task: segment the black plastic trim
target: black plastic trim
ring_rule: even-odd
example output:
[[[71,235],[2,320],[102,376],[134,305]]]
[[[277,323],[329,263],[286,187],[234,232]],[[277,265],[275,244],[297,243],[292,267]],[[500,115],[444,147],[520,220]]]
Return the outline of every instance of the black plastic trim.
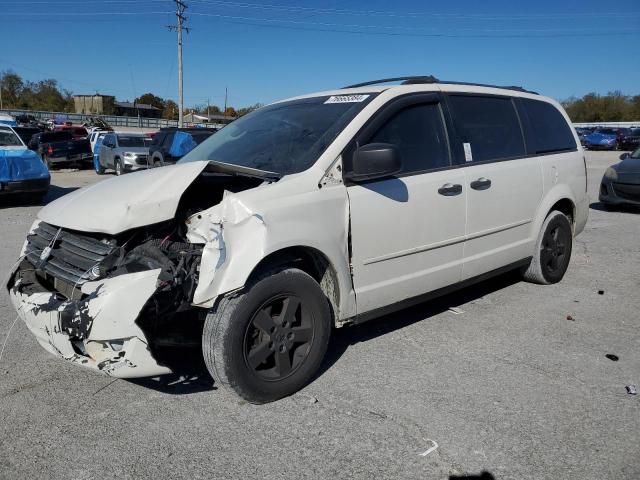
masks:
[[[532,257],[528,257],[521,260],[463,281],[429,292],[386,306],[359,314],[348,322],[354,324],[358,324],[414,306],[434,299],[475,284],[488,279],[528,265],[531,261]]]

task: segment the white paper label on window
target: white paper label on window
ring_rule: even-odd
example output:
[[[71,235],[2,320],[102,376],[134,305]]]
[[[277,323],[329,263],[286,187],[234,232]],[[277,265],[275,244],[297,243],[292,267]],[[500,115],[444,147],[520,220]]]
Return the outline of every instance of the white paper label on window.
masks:
[[[356,95],[346,95],[332,96],[324,102],[325,104],[344,103],[359,103],[363,101],[370,96],[367,94],[360,94]]]
[[[470,143],[463,143],[465,159],[466,162],[472,162],[473,160],[471,147]]]

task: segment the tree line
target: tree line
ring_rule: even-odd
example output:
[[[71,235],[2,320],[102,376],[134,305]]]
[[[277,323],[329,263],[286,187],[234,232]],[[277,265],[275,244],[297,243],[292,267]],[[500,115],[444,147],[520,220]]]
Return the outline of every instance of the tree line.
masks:
[[[46,79],[38,81],[26,81],[19,75],[12,71],[5,71],[0,73],[0,97],[2,101],[2,108],[11,109],[62,112],[72,113],[75,109],[73,93],[67,89],[63,89],[55,79]],[[146,93],[134,99],[135,103],[149,104],[161,109],[164,119],[178,120],[178,106],[176,102],[170,99],[164,99],[151,93]],[[221,108],[215,105],[197,105],[185,109],[185,114],[192,113],[206,115],[207,111],[212,115],[223,113]],[[243,115],[261,106],[259,103],[248,107],[236,108],[229,106],[223,114],[234,117]]]
[[[572,121],[577,123],[584,122],[632,122],[636,121],[640,122],[640,95],[631,96],[625,95],[618,91],[615,91],[602,95],[595,93],[590,93],[580,98],[573,97],[561,102]]]
[[[56,79],[46,79],[38,81],[26,81],[15,72],[5,71],[0,74],[0,90],[3,108],[13,109],[70,112],[74,111],[73,95],[71,91],[61,88]],[[614,90],[604,95],[590,93],[580,98],[572,97],[561,102],[573,122],[589,122],[640,121],[640,95],[630,96]],[[164,99],[151,93],[146,93],[133,100],[137,103],[149,104],[163,110],[163,119],[178,119],[178,105],[172,99]],[[236,109],[230,106],[224,111],[217,105],[196,105],[186,109],[184,113],[206,114],[217,115],[224,114],[232,117],[241,116],[263,105],[259,104]]]

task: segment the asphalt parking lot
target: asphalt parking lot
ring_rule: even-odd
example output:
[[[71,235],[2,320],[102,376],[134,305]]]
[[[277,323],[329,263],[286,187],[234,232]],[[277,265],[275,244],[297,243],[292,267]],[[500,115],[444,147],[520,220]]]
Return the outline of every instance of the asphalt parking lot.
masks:
[[[603,210],[597,202],[597,186],[606,167],[616,162],[618,152],[587,152],[591,205],[588,226],[575,242],[572,261],[564,281],[554,286],[533,286],[508,275],[373,322],[335,332],[323,372],[311,385],[292,397],[262,407],[239,402],[216,387],[205,372],[132,381],[104,377],[52,357],[39,346],[20,321],[13,326],[0,365],[0,479],[33,478],[387,478],[420,479],[479,478],[514,479],[640,479],[640,395],[627,395],[625,385],[640,385],[640,212]],[[4,277],[17,257],[25,235],[40,207],[0,204],[0,271]],[[49,199],[102,179],[89,171],[55,173]],[[0,342],[4,342],[16,316],[3,287],[0,293]],[[606,354],[616,354],[618,361],[607,359]],[[459,306],[460,314],[447,310]]]

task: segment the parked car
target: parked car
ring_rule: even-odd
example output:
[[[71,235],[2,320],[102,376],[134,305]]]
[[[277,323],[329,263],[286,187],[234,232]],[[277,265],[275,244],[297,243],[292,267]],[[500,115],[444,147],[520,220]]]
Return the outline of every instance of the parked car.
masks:
[[[86,138],[81,138],[75,139],[70,131],[58,131],[56,132],[46,132],[38,133],[32,136],[29,142],[28,147],[39,154],[50,169],[57,167],[65,163],[85,163],[93,160],[93,155],[91,152],[91,146]]]
[[[13,116],[5,114],[0,114],[0,125],[17,126],[17,124],[16,120]]]
[[[25,144],[28,144],[33,136],[34,135],[43,132],[43,129],[37,127],[29,126],[18,126],[12,128],[18,135]]]
[[[47,193],[50,183],[50,175],[46,166],[35,152],[29,150],[12,127],[0,125],[0,196],[20,194],[26,196],[32,201],[40,201]]]
[[[53,131],[67,132],[67,131],[71,133],[74,139],[88,138],[88,132],[86,128],[82,126],[78,126],[69,124],[63,124],[65,125],[56,126]]]
[[[87,138],[74,138],[72,132],[68,131],[56,131],[39,133],[32,136],[28,144],[28,148],[37,152],[43,159],[50,169],[65,163],[83,163],[92,161],[93,158],[90,144]]]
[[[585,136],[585,147],[590,150],[615,150],[618,145],[618,128],[598,128],[592,133]]]
[[[620,150],[629,150],[633,151],[640,148],[640,128],[634,128],[636,127],[628,129],[618,137],[618,142]]]
[[[24,260],[12,271],[8,287],[13,306],[45,349],[71,362],[117,377],[153,376],[171,372],[190,345],[202,349],[205,361],[217,384],[252,403],[276,400],[303,387],[319,371],[333,328],[359,323],[507,271],[519,270],[527,281],[550,285],[561,280],[569,264],[574,236],[583,231],[589,211],[585,156],[565,112],[555,100],[517,88],[440,82],[432,77],[415,77],[393,87],[380,81],[285,100],[254,110],[207,139],[174,165],[107,180],[73,192],[41,209],[26,238]],[[65,271],[56,266],[64,259]]]
[[[583,127],[576,127],[575,129],[579,139],[582,146],[585,146],[586,142],[586,136],[593,132],[593,129],[591,129]]]
[[[121,133],[109,132],[103,139],[99,155],[99,163],[97,173],[103,174],[107,168],[113,169],[118,176],[124,173],[147,168],[148,164],[149,147],[143,134],[131,133]]]
[[[640,147],[632,153],[624,153],[620,155],[620,162],[611,166],[606,170],[601,183],[599,196],[599,200],[606,206],[633,205],[640,206]]]
[[[107,135],[110,131],[98,129],[93,129],[89,132],[89,136],[88,136],[92,151],[95,155],[95,149],[96,143],[99,138],[102,138]]]
[[[170,128],[163,128],[155,134],[150,145],[150,149],[149,165],[153,167],[158,167],[173,164],[183,156],[212,135],[218,130],[211,128]]]

